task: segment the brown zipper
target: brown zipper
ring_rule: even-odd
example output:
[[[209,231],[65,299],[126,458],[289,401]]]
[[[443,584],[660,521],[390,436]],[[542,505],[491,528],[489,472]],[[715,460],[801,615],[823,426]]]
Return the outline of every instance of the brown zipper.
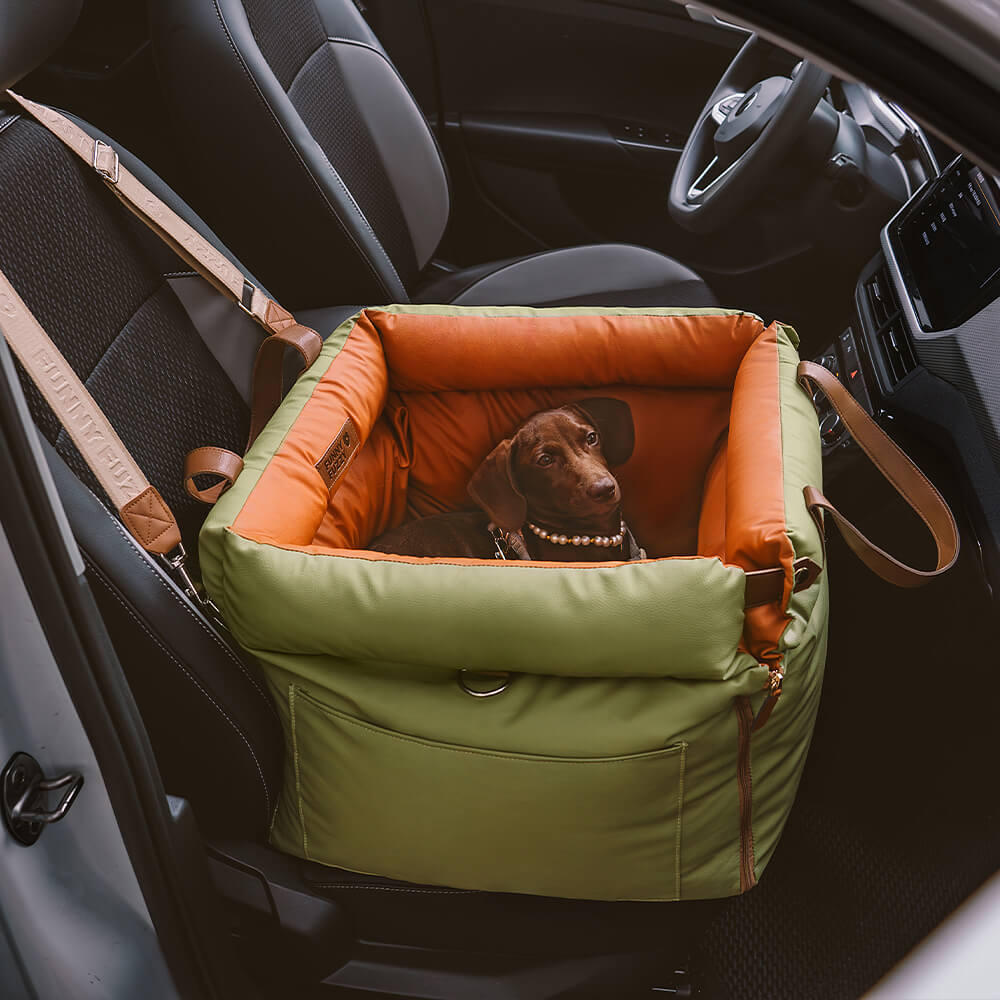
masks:
[[[749,698],[745,696],[736,699],[736,708],[738,723],[738,746],[737,775],[739,799],[740,825],[740,891],[745,892],[756,885],[752,818],[752,789],[750,751],[753,722],[753,713]]]

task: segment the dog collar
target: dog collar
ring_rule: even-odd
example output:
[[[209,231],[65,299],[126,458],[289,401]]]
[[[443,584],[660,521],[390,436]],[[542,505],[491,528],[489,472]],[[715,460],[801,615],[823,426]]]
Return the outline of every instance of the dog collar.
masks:
[[[563,545],[607,547],[612,548],[622,545],[626,532],[625,519],[621,519],[619,532],[612,536],[590,535],[569,535],[552,532],[538,526],[531,522],[526,523],[527,528],[540,538],[554,544]]]

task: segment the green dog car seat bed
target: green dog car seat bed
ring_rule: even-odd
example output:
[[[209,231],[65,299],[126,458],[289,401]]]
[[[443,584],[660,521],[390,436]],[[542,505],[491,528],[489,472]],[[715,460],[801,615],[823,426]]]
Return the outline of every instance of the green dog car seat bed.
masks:
[[[821,536],[803,497],[804,486],[821,487],[821,453],[815,409],[797,381],[797,337],[790,328],[725,310],[604,310],[396,306],[363,311],[337,328],[251,447],[242,473],[211,511],[200,538],[204,583],[237,640],[260,660],[283,722],[289,753],[270,841],[282,851],[328,865],[414,882],[473,889],[595,899],[672,900],[729,896],[753,887],[773,854],[801,774],[818,705],[826,645],[828,595]],[[648,558],[629,562],[573,563],[417,558],[365,551],[374,537],[409,518],[468,507],[467,482],[485,455],[533,412],[594,395],[595,390],[630,404],[637,438],[631,458],[617,470],[627,520]],[[768,599],[753,600],[755,578],[777,583]]]

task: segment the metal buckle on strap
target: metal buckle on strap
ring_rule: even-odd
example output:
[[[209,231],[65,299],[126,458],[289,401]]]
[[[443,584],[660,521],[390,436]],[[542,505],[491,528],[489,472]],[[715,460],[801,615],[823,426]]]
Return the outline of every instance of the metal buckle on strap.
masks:
[[[254,285],[244,278],[244,282],[241,297],[237,302],[237,305],[250,316],[255,318],[252,309],[254,295],[257,290]]]
[[[118,154],[113,147],[99,139],[95,139],[92,161],[92,165],[96,172],[113,184],[118,184],[120,173],[120,163]],[[113,155],[113,164],[110,168],[99,163],[103,149]]]

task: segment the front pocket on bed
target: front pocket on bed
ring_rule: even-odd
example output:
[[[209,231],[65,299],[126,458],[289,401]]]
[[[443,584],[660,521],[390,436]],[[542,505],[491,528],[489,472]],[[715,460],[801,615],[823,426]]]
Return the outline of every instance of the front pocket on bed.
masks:
[[[303,836],[302,852],[309,859],[343,868],[407,880],[465,888],[596,899],[679,899],[682,804],[687,743],[621,756],[575,758],[512,753],[447,744],[397,733],[359,720],[321,703],[301,688],[289,690],[297,801]]]

